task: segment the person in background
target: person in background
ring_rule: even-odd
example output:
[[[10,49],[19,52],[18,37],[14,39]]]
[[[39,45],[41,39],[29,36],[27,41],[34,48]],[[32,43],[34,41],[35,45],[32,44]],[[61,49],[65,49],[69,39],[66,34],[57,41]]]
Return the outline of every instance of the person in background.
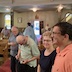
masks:
[[[8,45],[10,45],[10,49],[11,61],[11,72],[16,72],[16,65],[17,61],[15,57],[17,55],[18,49],[18,45],[16,41],[16,37],[22,33],[19,33],[18,28],[14,26],[11,28],[11,30],[12,32],[9,38],[9,42]]]
[[[52,72],[72,72],[72,24],[71,24],[67,22],[61,22],[57,23],[57,24],[53,26],[53,31],[52,36],[55,43],[58,47],[56,49],[57,54],[55,60],[52,70]]]
[[[18,55],[17,53],[16,58],[17,60],[18,58],[19,62],[17,68],[17,72],[38,72],[36,71],[37,69],[37,59],[39,59],[40,53],[38,48],[36,44],[33,39],[28,36],[24,36],[20,35],[16,37],[16,40],[19,45]]]
[[[49,28],[50,28],[48,23],[47,25],[46,23],[45,29],[47,32]]]
[[[50,29],[49,24],[48,24],[43,28],[41,29],[42,33],[42,34],[46,31],[51,31],[51,27]]]
[[[23,35],[26,35],[27,37],[27,35],[31,37],[36,43],[37,45],[38,43],[38,42],[35,34],[33,29],[31,25],[32,24],[28,22],[27,25],[28,25],[26,29],[24,30]]]
[[[8,30],[6,26],[2,29],[1,33],[3,38],[4,37],[9,37],[10,35],[10,30]]]
[[[51,32],[47,31],[43,33],[42,36],[42,41],[44,48],[41,52],[40,56],[40,60],[39,60],[37,72],[51,72],[52,66],[53,66],[56,54],[56,51],[53,46],[53,42],[51,36]]]

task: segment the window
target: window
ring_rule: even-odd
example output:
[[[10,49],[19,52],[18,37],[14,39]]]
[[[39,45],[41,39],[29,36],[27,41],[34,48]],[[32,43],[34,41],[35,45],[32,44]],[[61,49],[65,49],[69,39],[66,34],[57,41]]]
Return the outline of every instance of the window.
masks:
[[[6,16],[5,14],[5,26],[8,28],[6,29],[11,29],[11,17],[8,13]]]
[[[66,16],[66,22],[70,20],[72,18],[72,14],[71,13],[67,13]]]
[[[41,37],[40,32],[40,21],[39,20],[35,20],[34,23],[34,32],[36,36],[38,41],[39,41]]]
[[[34,21],[34,31],[35,35],[40,35],[40,29],[39,24],[40,26],[39,21]]]

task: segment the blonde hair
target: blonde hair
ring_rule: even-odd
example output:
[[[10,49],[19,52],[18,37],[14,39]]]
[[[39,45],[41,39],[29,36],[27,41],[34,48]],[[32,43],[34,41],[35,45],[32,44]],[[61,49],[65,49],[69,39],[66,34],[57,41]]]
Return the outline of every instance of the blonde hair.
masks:
[[[42,36],[42,37],[47,36],[51,38],[51,32],[49,31],[47,31],[43,33]]]

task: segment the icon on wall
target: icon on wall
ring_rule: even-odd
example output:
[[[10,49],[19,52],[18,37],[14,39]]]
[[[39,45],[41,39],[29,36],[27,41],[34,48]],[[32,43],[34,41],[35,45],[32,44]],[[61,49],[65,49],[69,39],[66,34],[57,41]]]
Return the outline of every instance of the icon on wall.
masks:
[[[39,19],[39,17],[36,13],[35,18],[35,19]]]
[[[22,18],[20,16],[18,19],[18,23],[22,23]]]

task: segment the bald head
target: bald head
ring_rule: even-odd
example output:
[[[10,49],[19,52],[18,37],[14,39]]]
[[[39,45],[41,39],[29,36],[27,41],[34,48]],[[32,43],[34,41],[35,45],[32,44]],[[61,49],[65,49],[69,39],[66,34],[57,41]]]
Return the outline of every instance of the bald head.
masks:
[[[16,37],[16,42],[21,45],[27,44],[26,43],[27,41],[25,36],[21,35],[20,35]]]
[[[17,44],[18,43],[19,43],[23,41],[24,37],[25,36],[20,35],[16,37]]]

